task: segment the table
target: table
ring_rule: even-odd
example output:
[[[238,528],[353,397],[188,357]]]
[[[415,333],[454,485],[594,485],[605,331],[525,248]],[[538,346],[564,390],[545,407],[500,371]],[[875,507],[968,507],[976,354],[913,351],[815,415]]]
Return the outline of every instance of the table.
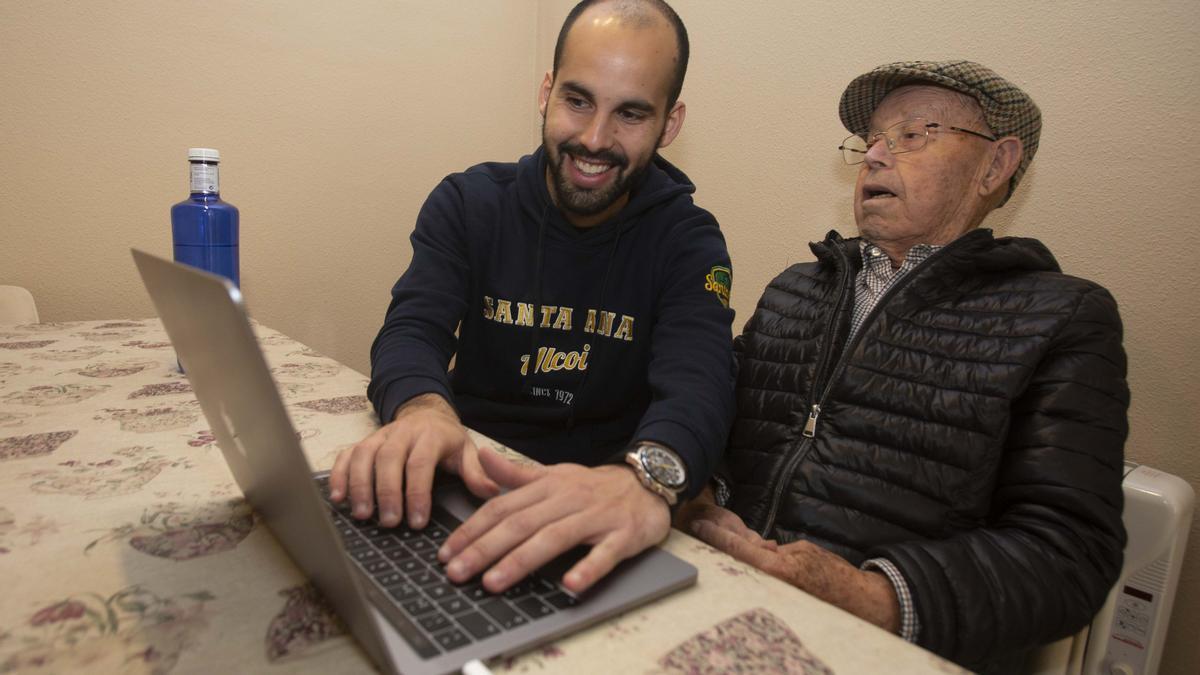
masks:
[[[372,666],[241,497],[157,318],[0,326],[0,668],[0,672],[370,672]],[[663,546],[700,569],[697,586],[525,654],[488,664],[495,672],[644,673],[722,672],[737,664],[745,672],[849,673],[964,672],[959,668],[739,562],[676,530]],[[272,329],[254,325],[311,464],[318,469],[329,468],[338,452],[378,427],[364,393],[366,377]]]

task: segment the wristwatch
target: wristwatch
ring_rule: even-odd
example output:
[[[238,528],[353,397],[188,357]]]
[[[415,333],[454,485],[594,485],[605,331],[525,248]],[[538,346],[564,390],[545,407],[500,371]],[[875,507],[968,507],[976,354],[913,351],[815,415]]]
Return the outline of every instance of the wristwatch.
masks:
[[[671,506],[675,506],[681,493],[687,488],[687,475],[686,468],[681,459],[672,451],[660,445],[642,442],[626,453],[625,462],[632,466],[640,482],[649,490],[660,496]]]

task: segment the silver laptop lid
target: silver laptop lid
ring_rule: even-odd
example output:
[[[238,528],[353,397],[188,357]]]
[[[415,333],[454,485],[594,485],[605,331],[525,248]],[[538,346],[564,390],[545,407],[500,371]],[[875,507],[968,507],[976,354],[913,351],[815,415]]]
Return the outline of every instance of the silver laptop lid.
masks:
[[[304,455],[245,312],[240,291],[224,278],[135,250],[131,251],[146,287],[236,481],[243,493],[296,563],[326,597],[375,663],[385,670],[393,670],[382,635],[358,585],[312,479],[313,472]]]

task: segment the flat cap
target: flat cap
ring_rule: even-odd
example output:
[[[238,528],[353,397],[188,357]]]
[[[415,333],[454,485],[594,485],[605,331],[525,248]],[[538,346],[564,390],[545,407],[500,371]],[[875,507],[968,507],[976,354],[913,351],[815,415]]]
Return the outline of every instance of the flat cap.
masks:
[[[885,64],[855,78],[846,88],[841,98],[839,109],[840,118],[849,132],[862,135],[870,131],[870,119],[877,106],[893,89],[910,84],[931,84],[948,88],[972,97],[979,102],[988,125],[997,137],[1015,136],[1021,140],[1023,152],[1020,163],[1010,180],[1009,190],[1001,205],[1011,196],[1034,156],[1038,147],[1041,128],[1041,114],[1039,108],[1024,91],[985,66],[966,60],[910,61]]]

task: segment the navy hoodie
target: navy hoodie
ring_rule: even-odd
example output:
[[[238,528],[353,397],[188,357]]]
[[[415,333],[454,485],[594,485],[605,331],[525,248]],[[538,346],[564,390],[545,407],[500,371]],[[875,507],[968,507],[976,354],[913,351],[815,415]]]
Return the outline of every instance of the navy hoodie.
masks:
[[[658,155],[634,189],[626,206],[609,221],[587,229],[573,227],[552,203],[546,185],[543,149],[515,163],[486,163],[447,177],[434,189],[421,210],[412,236],[413,256],[409,267],[394,287],[385,322],[371,349],[372,373],[368,394],[385,424],[405,400],[422,393],[437,392],[453,404],[466,425],[543,463],[573,462],[594,465],[617,460],[630,441],[657,441],[675,450],[687,464],[690,497],[705,484],[725,444],[734,411],[731,341],[730,258],[715,218],[692,202],[695,187],[683,173]],[[446,372],[452,354],[456,356],[453,371]]]

